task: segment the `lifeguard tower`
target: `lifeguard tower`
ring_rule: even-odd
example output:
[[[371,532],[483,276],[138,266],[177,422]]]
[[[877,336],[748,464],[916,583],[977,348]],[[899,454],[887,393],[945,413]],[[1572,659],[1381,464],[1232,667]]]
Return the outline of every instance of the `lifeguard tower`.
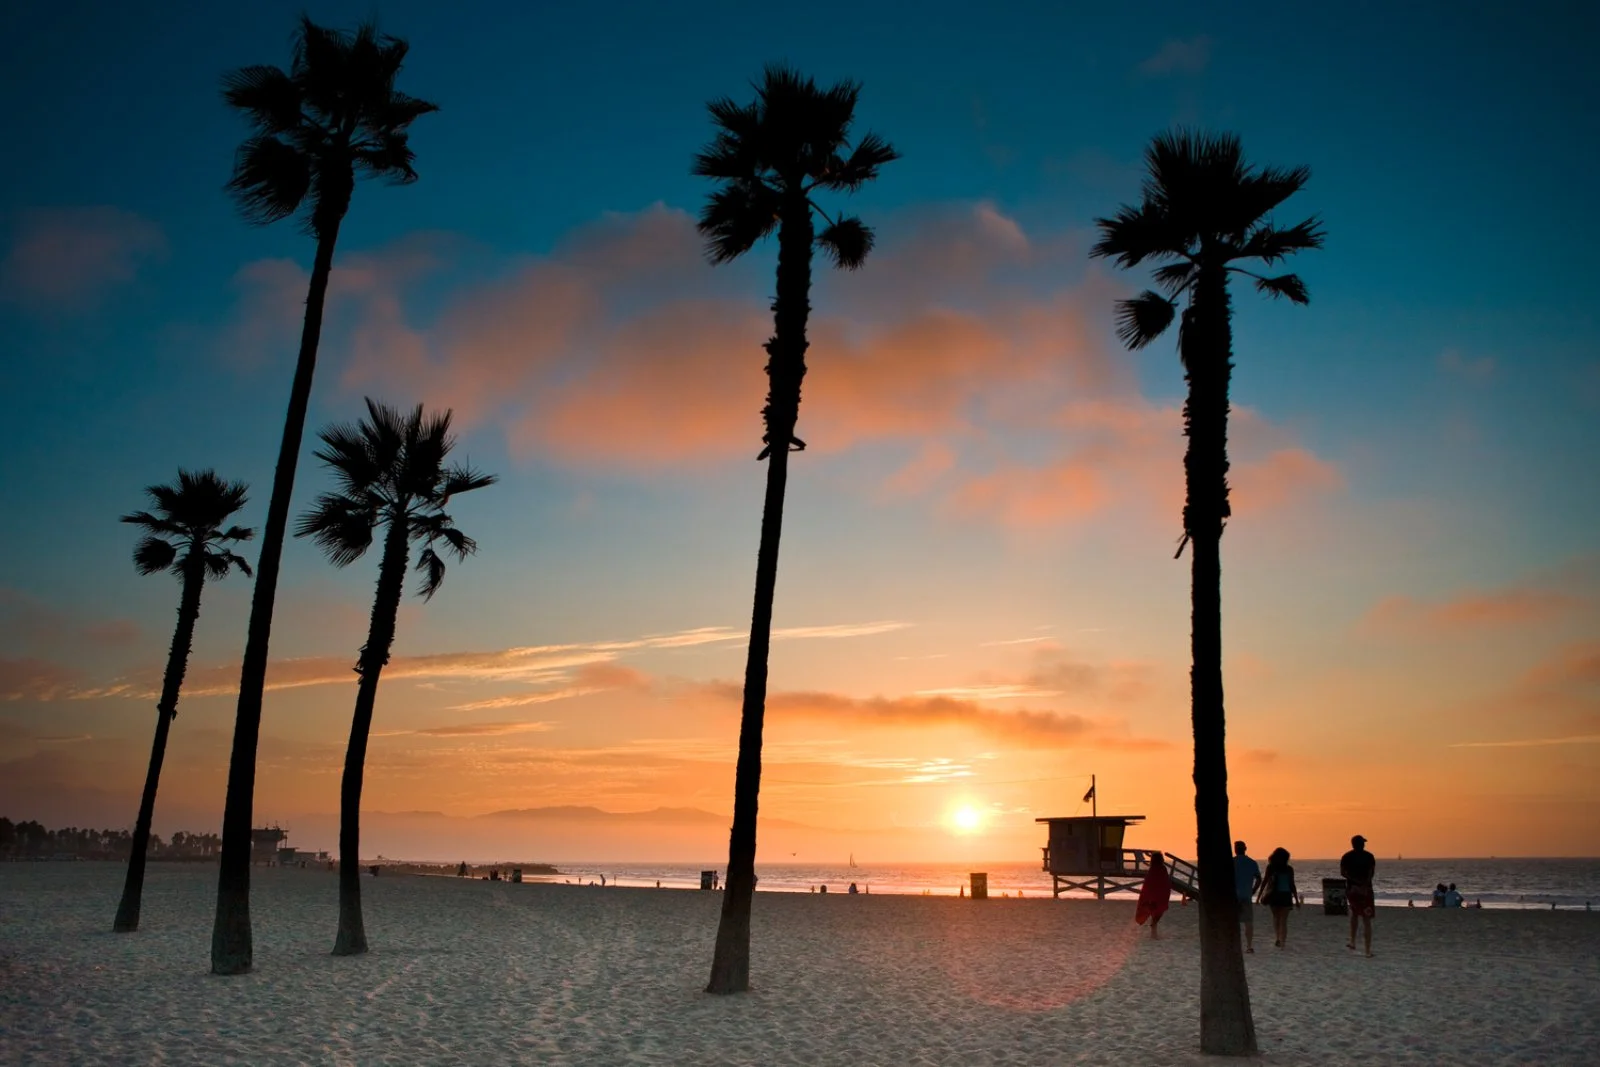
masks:
[[[1087,891],[1099,900],[1116,891],[1138,893],[1149,870],[1148,850],[1124,848],[1127,828],[1144,819],[1143,815],[1098,815],[1094,785],[1086,799],[1095,800],[1095,811],[1090,816],[1041,818],[1035,820],[1048,825],[1048,843],[1043,848],[1043,869],[1052,875],[1053,895],[1057,897],[1067,890]],[[1186,898],[1198,899],[1198,873],[1194,865],[1167,853],[1167,863],[1173,889]]]
[[[253,828],[251,832],[251,865],[261,864],[272,866],[277,861],[287,839],[288,832],[275,824],[261,828]]]

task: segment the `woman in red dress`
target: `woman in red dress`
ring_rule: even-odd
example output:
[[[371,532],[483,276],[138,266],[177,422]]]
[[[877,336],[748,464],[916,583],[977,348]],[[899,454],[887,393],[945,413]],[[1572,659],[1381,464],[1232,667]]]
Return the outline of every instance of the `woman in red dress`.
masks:
[[[1149,919],[1151,936],[1154,940],[1159,937],[1157,930],[1160,920],[1170,905],[1171,881],[1162,852],[1152,850],[1149,854],[1150,865],[1148,873],[1140,891],[1135,917],[1138,924],[1142,925]]]

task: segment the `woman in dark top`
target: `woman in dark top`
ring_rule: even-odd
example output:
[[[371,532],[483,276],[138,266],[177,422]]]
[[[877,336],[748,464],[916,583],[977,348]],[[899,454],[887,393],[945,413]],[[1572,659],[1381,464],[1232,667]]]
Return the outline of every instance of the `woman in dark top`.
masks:
[[[1270,907],[1273,920],[1276,947],[1283,948],[1286,944],[1288,919],[1291,909],[1301,906],[1302,898],[1295,882],[1293,867],[1289,864],[1290,854],[1286,849],[1279,847],[1270,855],[1266,870],[1263,875],[1258,900]]]

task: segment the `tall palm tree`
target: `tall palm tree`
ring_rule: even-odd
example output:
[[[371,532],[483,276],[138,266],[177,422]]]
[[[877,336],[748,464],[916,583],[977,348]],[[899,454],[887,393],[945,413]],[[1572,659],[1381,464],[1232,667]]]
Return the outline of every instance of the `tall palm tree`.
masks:
[[[249,911],[251,828],[255,763],[276,586],[296,470],[312,386],[327,287],[340,225],[349,207],[357,174],[405,185],[417,179],[407,133],[412,121],[438,107],[394,90],[394,83],[409,49],[404,41],[382,34],[369,22],[350,34],[318,26],[303,16],[293,42],[290,70],[264,65],[242,67],[224,77],[223,99],[248,117],[255,132],[239,146],[229,187],[246,219],[265,225],[297,214],[316,243],[300,348],[275,473],[242,667],[223,823],[223,843],[212,944],[212,971],[219,974],[243,973],[251,968],[253,950]]]
[[[1295,252],[1322,247],[1324,233],[1316,216],[1291,226],[1277,226],[1270,213],[1309,181],[1309,168],[1256,168],[1245,163],[1238,137],[1179,131],[1156,136],[1145,153],[1147,173],[1139,206],[1122,206],[1114,217],[1097,219],[1100,237],[1090,253],[1130,269],[1150,259],[1160,292],[1148,290],[1118,306],[1118,336],[1131,349],[1143,348],[1167,329],[1182,309],[1178,345],[1189,391],[1184,409],[1186,492],[1181,547],[1192,544],[1192,715],[1202,951],[1201,1046],[1209,1054],[1250,1055],[1257,1049],[1238,932],[1230,845],[1221,642],[1220,537],[1230,515],[1227,446],[1231,352],[1230,274],[1252,278],[1258,291],[1305,305],[1310,300],[1306,285],[1294,274],[1268,276],[1239,264],[1257,261],[1271,267]]]
[[[695,158],[692,173],[719,181],[702,212],[698,225],[713,265],[735,260],[777,229],[778,247],[773,336],[767,341],[769,389],[763,413],[766,430],[758,460],[769,460],[745,678],[728,868],[708,993],[737,993],[748,989],[749,941],[768,653],[789,452],[806,446],[794,435],[806,362],[812,251],[819,247],[843,270],[860,268],[874,243],[873,231],[853,216],[830,216],[813,198],[820,191],[853,192],[877,177],[881,166],[900,157],[885,138],[866,132],[851,150],[848,140],[860,91],[859,83],[845,80],[825,90],[785,65],[769,65],[748,106],[723,97],[708,103],[717,134]],[[813,212],[825,223],[817,233]]]
[[[476,551],[476,543],[456,528],[443,509],[453,496],[493,484],[497,479],[461,465],[446,466],[445,461],[455,442],[450,432],[451,412],[426,416],[420,403],[407,414],[367,399],[368,417],[354,426],[336,424],[323,430],[317,458],[334,472],[340,491],[322,494],[297,525],[296,536],[312,538],[335,566],[344,567],[365,555],[379,526],[386,530],[367,639],[355,668],[359,681],[342,782],[339,873],[340,909],[334,955],[349,955],[367,952],[360,897],[359,817],[365,757],[380,676],[389,659],[412,544],[421,546],[414,566],[421,575],[420,596],[430,600],[445,578],[445,565],[436,546],[462,560]]]
[[[153,746],[135,827],[124,888],[114,922],[114,932],[136,932],[139,923],[146,852],[149,846],[154,806],[169,733],[186,670],[205,580],[225,578],[234,567],[251,576],[251,566],[227,546],[252,539],[254,530],[223,524],[247,503],[247,484],[222,481],[211,469],[193,473],[180,469],[176,485],[151,485],[145,490],[154,511],[136,511],[120,519],[145,531],[133,550],[134,566],[143,576],[168,571],[182,580],[178,618],[164,674]]]

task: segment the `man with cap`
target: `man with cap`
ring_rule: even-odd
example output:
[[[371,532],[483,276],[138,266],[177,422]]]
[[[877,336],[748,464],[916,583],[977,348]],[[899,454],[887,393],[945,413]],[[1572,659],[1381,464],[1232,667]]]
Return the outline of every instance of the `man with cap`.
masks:
[[[1340,873],[1347,881],[1347,899],[1350,917],[1350,930],[1347,948],[1354,950],[1358,921],[1364,929],[1365,951],[1368,958],[1372,958],[1372,920],[1375,914],[1373,880],[1375,869],[1375,857],[1365,849],[1366,839],[1360,834],[1351,837],[1352,849],[1341,858]]]

